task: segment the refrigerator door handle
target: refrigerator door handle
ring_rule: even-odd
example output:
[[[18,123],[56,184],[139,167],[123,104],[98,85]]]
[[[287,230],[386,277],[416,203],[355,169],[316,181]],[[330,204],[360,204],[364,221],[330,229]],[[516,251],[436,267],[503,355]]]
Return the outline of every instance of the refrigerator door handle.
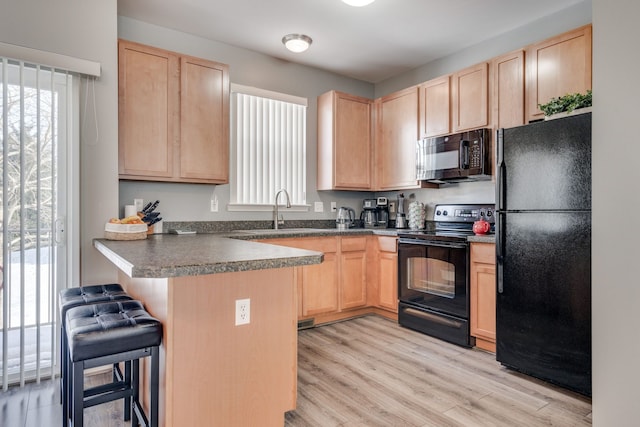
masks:
[[[498,217],[496,223],[496,264],[497,272],[497,291],[500,295],[504,291],[503,284],[503,276],[504,247],[506,215],[504,212],[498,212]]]
[[[496,210],[501,211],[505,208],[506,197],[505,193],[506,167],[503,157],[503,133],[504,129],[500,128],[497,132],[497,161],[498,169],[497,173],[496,198]]]

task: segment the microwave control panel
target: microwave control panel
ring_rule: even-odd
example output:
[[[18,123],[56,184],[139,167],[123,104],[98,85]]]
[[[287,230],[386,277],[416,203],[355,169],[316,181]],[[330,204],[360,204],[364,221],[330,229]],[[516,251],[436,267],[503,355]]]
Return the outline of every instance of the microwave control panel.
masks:
[[[469,168],[482,168],[483,162],[482,145],[479,140],[475,140],[470,142],[469,147]]]

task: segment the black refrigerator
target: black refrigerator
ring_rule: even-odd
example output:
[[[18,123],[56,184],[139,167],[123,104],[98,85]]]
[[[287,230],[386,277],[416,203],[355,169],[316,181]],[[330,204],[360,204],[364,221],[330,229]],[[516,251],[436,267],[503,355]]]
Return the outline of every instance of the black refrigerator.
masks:
[[[496,325],[496,359],[505,366],[586,395],[591,395],[591,112],[517,127],[498,130],[496,200],[497,310]]]

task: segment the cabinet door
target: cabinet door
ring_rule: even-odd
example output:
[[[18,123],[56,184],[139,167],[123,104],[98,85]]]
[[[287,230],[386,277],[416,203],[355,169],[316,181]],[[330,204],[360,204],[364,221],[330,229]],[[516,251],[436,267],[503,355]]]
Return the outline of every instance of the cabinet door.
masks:
[[[364,306],[366,305],[366,251],[356,251],[354,252],[341,253],[341,266],[340,264],[341,274],[340,280],[341,286],[341,292],[340,309],[346,309]]]
[[[495,351],[496,334],[496,278],[495,255],[495,244],[472,243],[471,247],[470,288],[470,325],[471,335],[477,338],[476,345],[487,350]]]
[[[180,164],[180,178],[194,182],[221,183],[228,183],[229,145],[229,81],[227,65],[190,57],[181,57],[181,63]]]
[[[174,173],[174,146],[177,136],[175,131],[178,107],[179,62],[178,57],[165,51],[121,40],[119,46],[119,171],[121,178],[141,179],[145,177],[170,178]]]
[[[397,313],[398,305],[398,277],[397,238],[393,237],[378,237],[378,247],[379,249],[377,263],[376,267],[378,271],[377,277],[378,283],[378,305],[382,308],[388,309]]]
[[[398,306],[397,279],[397,271],[398,259],[396,253],[380,252],[379,257],[378,270],[379,268],[379,303],[380,307],[389,309],[397,313]]]
[[[482,63],[457,72],[452,77],[452,111],[453,131],[458,132],[471,129],[485,127],[489,125],[488,105],[488,63]]]
[[[372,157],[372,100],[336,91],[330,91],[318,97],[318,173],[317,186],[318,190],[342,189],[347,190],[370,190],[372,186],[372,175],[371,171]]]
[[[572,31],[565,33],[529,47],[526,52],[527,60],[527,110],[528,121],[544,118],[544,114],[538,109],[538,105],[547,103],[550,99],[573,93],[584,93],[591,88],[592,64],[592,29],[590,24]]]
[[[264,243],[317,251],[324,253],[324,261],[320,264],[297,267],[296,272],[296,277],[298,284],[300,306],[298,311],[300,317],[307,317],[318,314],[337,312],[339,308],[338,298],[339,284],[338,237],[320,237],[313,238],[264,239],[259,241]]]
[[[335,253],[328,253],[324,252],[324,261],[320,264],[301,267],[302,291],[302,312],[303,316],[310,316],[316,314],[332,312],[338,310],[338,261]]]
[[[418,137],[418,87],[413,87],[376,100],[377,113],[376,148],[375,156],[376,160],[376,185],[379,190],[417,188],[416,171],[416,144]]]
[[[525,124],[525,85],[524,62],[525,55],[523,50],[519,50],[493,59],[492,64],[494,84],[492,98],[494,124],[496,129],[518,126]]]
[[[419,109],[420,131],[420,137],[423,138],[447,134],[450,133],[450,76],[444,76],[424,83],[419,86]]]
[[[367,304],[366,282],[367,272],[366,244],[367,240],[367,236],[355,236],[351,237],[340,237],[340,309],[346,309],[364,306]]]

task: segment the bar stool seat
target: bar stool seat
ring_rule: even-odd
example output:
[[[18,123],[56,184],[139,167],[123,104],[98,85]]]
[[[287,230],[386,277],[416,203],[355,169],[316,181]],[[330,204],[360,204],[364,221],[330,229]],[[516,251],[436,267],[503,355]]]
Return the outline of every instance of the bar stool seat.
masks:
[[[120,284],[112,283],[114,284],[101,284],[76,287],[64,289],[59,292],[58,307],[59,305],[61,331],[60,335],[61,363],[61,402],[63,405],[63,420],[68,419],[68,394],[69,386],[66,381],[68,377],[68,352],[67,337],[65,329],[66,323],[66,314],[69,309],[79,306],[104,302],[124,300],[132,300],[133,298],[126,293]],[[113,377],[114,382],[122,379],[122,374],[118,366],[114,364]],[[129,421],[129,411],[128,401],[125,405],[125,421]]]
[[[111,302],[80,306],[69,309],[66,314],[66,330],[70,365],[69,378],[71,382],[70,393],[72,426],[78,427],[83,425],[83,408],[123,398],[131,399],[131,420],[133,426],[138,425],[138,420],[146,426],[157,426],[158,417],[159,346],[162,339],[162,324],[145,310],[141,302],[135,300]],[[125,375],[124,381],[116,382],[85,391],[83,386],[84,370],[89,368],[127,361],[132,362],[131,375]],[[150,400],[150,410],[148,419],[139,401],[139,360],[143,357],[151,357]]]

